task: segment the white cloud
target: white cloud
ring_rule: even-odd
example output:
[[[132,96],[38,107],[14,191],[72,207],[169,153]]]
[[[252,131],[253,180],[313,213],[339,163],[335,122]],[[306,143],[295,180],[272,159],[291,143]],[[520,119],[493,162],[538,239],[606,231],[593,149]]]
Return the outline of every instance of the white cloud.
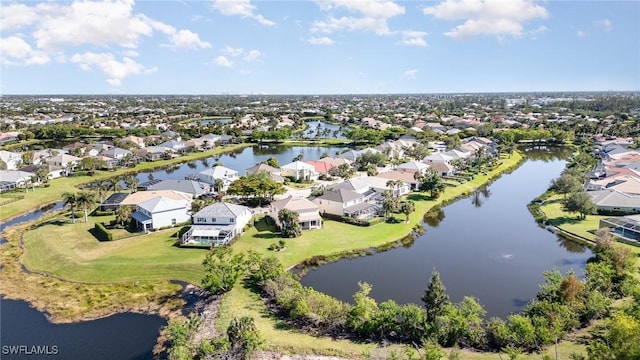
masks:
[[[227,46],[219,51],[223,52],[233,57],[235,57],[241,55],[244,53],[244,49],[242,48],[234,48],[230,46]]]
[[[17,29],[29,25],[37,20],[38,15],[34,8],[21,4],[12,4],[7,6],[2,5],[2,10],[0,13],[0,30],[5,31],[11,29]]]
[[[233,67],[233,62],[226,57],[221,55],[213,59],[213,63],[218,66],[230,68]]]
[[[334,44],[334,40],[328,37],[312,37],[308,39],[308,41],[309,43],[315,45],[330,45]]]
[[[429,33],[418,31],[408,30],[401,32],[402,38],[399,42],[397,42],[398,45],[411,46],[427,47],[428,43],[423,39]]]
[[[198,34],[193,32],[189,30],[180,30],[171,35],[170,36],[171,44],[170,46],[177,49],[190,49],[207,48],[211,48],[211,44],[209,42],[203,41],[200,39]]]
[[[311,28],[312,32],[330,33],[343,30],[352,31],[370,31],[380,35],[385,35],[390,33],[389,27],[387,21],[388,19],[405,13],[405,8],[389,0],[319,0],[317,2],[321,9],[332,12],[335,11],[345,10],[350,13],[354,13],[358,16],[346,16],[336,17],[332,15],[325,20],[313,22]]]
[[[576,33],[576,35],[579,37],[583,37],[587,36],[587,33],[585,31],[579,30]]]
[[[250,18],[255,20],[261,24],[267,26],[271,26],[275,25],[275,22],[266,19],[261,15],[255,13],[256,7],[251,4],[250,0],[213,0],[213,4],[214,8],[218,10],[222,14],[227,16],[231,16],[238,15],[244,18]]]
[[[12,36],[0,39],[0,64],[7,65],[18,65],[22,64],[29,65],[41,65],[50,62],[50,57],[45,53],[35,50],[23,39],[16,36]]]
[[[255,61],[264,56],[264,55],[261,51],[254,49],[255,50],[250,50],[244,58],[244,60],[248,62],[252,62]]]
[[[537,4],[532,0],[447,0],[435,6],[427,7],[423,9],[424,14],[447,20],[464,20],[463,24],[457,26],[444,34],[457,39],[465,39],[483,35],[502,37],[506,36],[521,37],[527,33],[524,28],[524,24],[529,21],[540,18],[547,18],[549,14],[545,8]]]
[[[209,43],[201,40],[197,34],[189,30],[178,30],[171,26],[150,18],[143,14],[133,14],[134,0],[102,0],[100,1],[75,1],[70,4],[51,2],[43,3],[30,7],[23,4],[11,5],[3,8],[0,25],[2,30],[15,29],[30,25],[34,27],[33,36],[39,49],[51,52],[58,51],[67,45],[76,46],[86,45],[105,46],[115,45],[127,48],[136,48],[144,37],[151,37],[155,31],[163,33],[169,37],[170,47],[181,49],[194,49],[212,47]]]
[[[96,67],[103,72],[107,77],[107,83],[114,86],[120,86],[123,79],[132,75],[146,74],[155,72],[158,68],[148,68],[128,57],[124,57],[121,61],[115,59],[114,55],[110,53],[99,53],[88,52],[81,54],[74,54],[71,58],[71,62],[79,65],[84,70],[89,71]]]
[[[604,30],[609,31],[612,29],[612,22],[607,18],[603,18],[605,19],[600,19],[595,21],[596,24],[604,28]]]
[[[318,0],[317,3],[324,11],[330,11],[336,8],[344,8],[352,12],[357,12],[366,17],[381,18],[388,18],[405,13],[405,9],[401,6],[389,0],[360,0],[356,1],[352,0]]]
[[[403,73],[403,77],[405,77],[411,79],[415,79],[416,75],[417,75],[418,71],[417,69],[409,69],[411,70],[407,70]]]

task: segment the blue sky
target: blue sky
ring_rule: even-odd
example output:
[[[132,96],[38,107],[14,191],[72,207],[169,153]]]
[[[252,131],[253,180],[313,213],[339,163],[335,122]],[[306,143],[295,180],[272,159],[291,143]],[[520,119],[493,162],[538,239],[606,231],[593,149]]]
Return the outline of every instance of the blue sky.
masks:
[[[0,94],[331,94],[568,91],[640,91],[640,1],[437,0],[433,1],[349,0],[288,1],[229,0],[171,1],[118,0],[104,1],[5,1],[0,2]]]

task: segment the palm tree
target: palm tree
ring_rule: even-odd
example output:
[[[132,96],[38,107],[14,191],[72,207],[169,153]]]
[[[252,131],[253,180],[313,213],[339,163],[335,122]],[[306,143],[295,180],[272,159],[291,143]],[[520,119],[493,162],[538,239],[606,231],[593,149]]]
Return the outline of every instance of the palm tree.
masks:
[[[133,211],[132,207],[127,205],[121,205],[115,210],[116,221],[124,227],[127,222],[130,218]]]
[[[403,182],[399,180],[388,180],[386,184],[386,186],[391,187],[393,196],[398,197],[399,197],[399,190],[400,188],[403,184]]]
[[[45,184],[48,182],[49,178],[49,171],[47,166],[41,166],[36,172],[36,174],[37,180],[44,184]]]
[[[121,190],[122,190],[122,188],[120,184],[120,179],[118,178],[109,178],[108,181],[110,185],[110,189],[114,190],[113,191],[113,192],[117,192]]]
[[[406,219],[405,223],[409,222],[409,214],[415,211],[415,203],[412,201],[403,201],[400,206],[401,212],[405,214],[406,215]]]
[[[89,222],[88,221],[88,209],[86,209],[96,203],[96,194],[92,192],[84,191],[80,191],[76,196],[76,202],[77,206],[83,208],[85,216],[85,223]]]
[[[124,177],[123,180],[127,186],[130,192],[132,193],[136,191],[138,183],[138,180],[136,176],[134,175],[128,175]]]
[[[221,179],[220,178],[216,178],[214,181],[214,191],[218,192],[219,193],[223,190],[224,186],[224,181]]]
[[[77,204],[77,194],[68,192],[66,192],[62,194],[62,197],[64,206],[68,206],[70,208],[72,216],[72,222],[75,223],[75,215],[74,211]]]

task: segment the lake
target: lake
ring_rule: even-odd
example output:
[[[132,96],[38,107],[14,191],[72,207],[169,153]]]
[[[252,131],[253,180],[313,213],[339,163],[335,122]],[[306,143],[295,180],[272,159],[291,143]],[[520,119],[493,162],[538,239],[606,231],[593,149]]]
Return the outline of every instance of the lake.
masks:
[[[1,339],[0,358],[5,359],[40,359],[44,358],[105,360],[118,359],[133,359],[138,360],[153,359],[152,349],[156,342],[160,328],[166,325],[166,321],[158,316],[154,316],[128,313],[112,315],[106,318],[85,322],[66,324],[51,324],[42,313],[32,308],[24,301],[7,300],[0,298],[0,329]],[[39,346],[40,355],[34,353],[33,346]],[[27,346],[21,352],[19,346]]]
[[[187,176],[204,170],[213,167],[216,162],[220,162],[225,166],[238,171],[240,175],[244,175],[246,169],[251,167],[272,157],[276,158],[281,166],[291,162],[298,154],[303,154],[303,160],[318,160],[324,153],[333,156],[348,149],[346,147],[298,146],[268,145],[257,145],[252,147],[248,147],[235,152],[222,154],[205,159],[185,163],[171,168],[139,173],[137,176],[140,183],[148,181],[150,173],[154,179],[183,179]]]
[[[42,313],[32,308],[24,301],[7,300],[0,297],[0,359],[33,359],[46,358],[107,360],[112,359],[133,359],[138,360],[153,359],[152,349],[156,342],[161,328],[166,325],[166,321],[158,316],[129,313],[116,314],[102,319],[70,324],[51,324]],[[0,233],[7,227],[24,222],[36,220],[48,212],[62,208],[63,203],[59,201],[0,224]],[[34,354],[32,346],[40,346],[41,354]],[[0,237],[0,243],[5,241]],[[27,348],[20,349],[19,345]]]
[[[341,126],[332,124],[317,120],[312,121],[307,121],[306,123],[307,127],[302,134],[304,137],[313,139],[322,138],[326,138],[345,139],[344,135],[340,128]]]
[[[525,205],[547,189],[551,180],[559,175],[564,168],[565,161],[556,157],[550,159],[534,152],[528,160],[512,173],[504,175],[486,188],[484,196],[481,191],[445,207],[438,216],[429,218],[423,225],[427,231],[408,248],[399,248],[365,257],[341,260],[312,269],[301,279],[301,283],[345,301],[351,301],[360,281],[369,282],[373,288],[370,295],[380,302],[391,299],[399,303],[420,303],[433,269],[437,269],[452,301],[459,302],[465,295],[477,298],[487,311],[487,318],[491,316],[505,317],[511,313],[519,312],[536,294],[543,279],[543,271],[557,269],[563,272],[573,268],[578,276],[583,276],[585,263],[593,255],[588,248],[562,238],[538,226]]]

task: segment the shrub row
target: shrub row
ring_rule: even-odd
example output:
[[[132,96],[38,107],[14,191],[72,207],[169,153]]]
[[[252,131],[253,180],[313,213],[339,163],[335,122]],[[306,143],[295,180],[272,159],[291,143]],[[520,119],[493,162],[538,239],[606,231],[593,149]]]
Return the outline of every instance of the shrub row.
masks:
[[[96,232],[96,237],[101,241],[112,241],[113,237],[112,233],[108,231],[102,223],[96,223],[94,227],[94,228]]]
[[[333,214],[326,213],[322,213],[321,216],[325,219],[337,221],[349,224],[366,227],[371,225],[369,221],[343,216],[341,216]]]

